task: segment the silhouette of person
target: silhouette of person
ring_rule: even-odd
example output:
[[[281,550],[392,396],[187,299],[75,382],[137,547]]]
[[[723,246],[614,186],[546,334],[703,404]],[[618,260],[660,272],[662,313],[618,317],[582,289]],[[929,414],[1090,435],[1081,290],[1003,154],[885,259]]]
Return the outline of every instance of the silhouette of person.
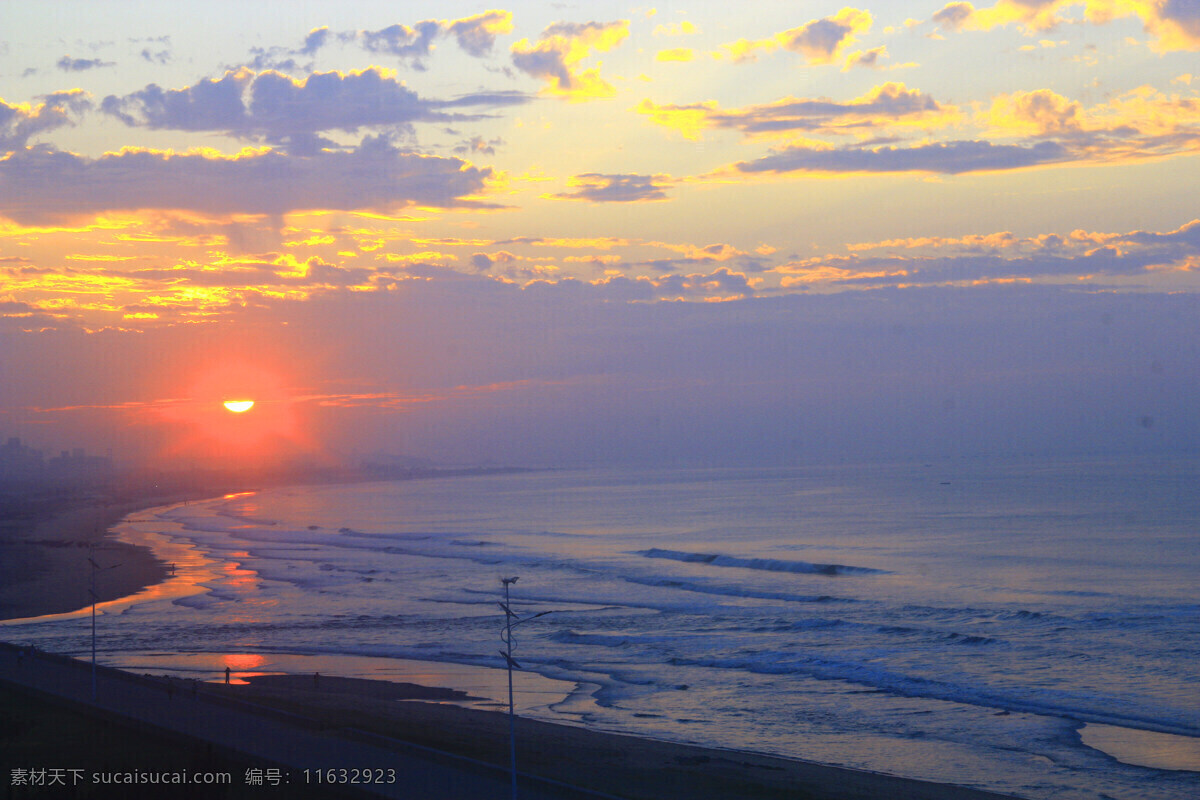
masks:
[[[225,669],[225,684],[230,684],[230,680],[231,672],[230,667],[227,666]]]
[[[319,688],[319,679],[320,677],[319,672],[314,672],[313,679],[314,685],[314,689]]]

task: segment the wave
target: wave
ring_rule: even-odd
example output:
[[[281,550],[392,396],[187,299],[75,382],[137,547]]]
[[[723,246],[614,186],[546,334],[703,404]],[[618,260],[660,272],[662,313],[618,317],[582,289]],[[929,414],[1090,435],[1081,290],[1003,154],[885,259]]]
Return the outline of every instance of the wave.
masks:
[[[886,570],[857,566],[837,564],[823,564],[801,561],[740,557],[720,554],[694,553],[654,548],[633,553],[648,558],[657,558],[690,563],[701,563],[721,567],[734,567],[776,572],[830,575],[873,574],[889,574]]]
[[[753,590],[742,587],[704,583],[668,578],[646,578],[631,576],[622,576],[621,580],[639,585],[721,596],[754,599],[774,600],[801,603],[855,603],[860,601],[853,598],[845,598],[828,595],[808,595],[791,593]]]
[[[1016,691],[904,674],[866,663],[842,662],[813,657],[797,657],[794,652],[762,651],[733,657],[673,658],[667,662],[673,665],[738,670],[767,675],[804,675],[821,680],[846,681],[901,696],[933,699],[999,709],[1013,713],[1029,713],[1194,737],[1200,736],[1200,719],[1193,713],[1170,708],[1138,709],[1113,696],[1092,695],[1060,690],[1028,688]]]
[[[939,631],[900,625],[882,625],[875,628],[877,632],[890,635],[907,636],[914,636],[924,638],[931,637],[936,640],[947,643],[962,645],[984,645],[1003,644],[1002,640],[988,636],[976,634],[967,634],[949,631]]]

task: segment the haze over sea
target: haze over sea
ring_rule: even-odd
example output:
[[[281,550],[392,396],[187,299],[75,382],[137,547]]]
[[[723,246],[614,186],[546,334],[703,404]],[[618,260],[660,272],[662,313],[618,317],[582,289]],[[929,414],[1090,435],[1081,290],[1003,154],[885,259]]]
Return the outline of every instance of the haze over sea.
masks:
[[[1194,580],[1200,565],[1195,461],[1126,460],[1061,462],[979,461],[788,468],[541,472],[270,490],[141,512],[121,526],[123,537],[150,542],[178,565],[176,578],[135,602],[110,603],[100,623],[101,663],[214,680],[225,663],[255,671],[319,669],[387,678],[392,658],[499,668],[500,578],[520,575],[513,598],[523,612],[554,611],[523,627],[516,656],[527,671],[567,683],[527,682],[522,713],[546,720],[846,765],[1038,798],[1192,798],[1199,789],[1200,735],[1200,626]],[[87,617],[69,616],[11,627],[6,638],[83,655],[89,646]]]

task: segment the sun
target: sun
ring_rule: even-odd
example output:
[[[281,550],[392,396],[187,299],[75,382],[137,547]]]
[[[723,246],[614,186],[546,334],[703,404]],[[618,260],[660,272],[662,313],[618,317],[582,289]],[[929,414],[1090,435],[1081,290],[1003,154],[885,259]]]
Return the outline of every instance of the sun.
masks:
[[[259,361],[222,355],[196,364],[186,364],[192,379],[183,383],[178,398],[164,404],[156,413],[161,421],[175,428],[175,435],[167,447],[169,456],[181,455],[224,466],[255,468],[295,454],[316,452],[319,448],[312,437],[303,400],[292,386],[297,379]]]

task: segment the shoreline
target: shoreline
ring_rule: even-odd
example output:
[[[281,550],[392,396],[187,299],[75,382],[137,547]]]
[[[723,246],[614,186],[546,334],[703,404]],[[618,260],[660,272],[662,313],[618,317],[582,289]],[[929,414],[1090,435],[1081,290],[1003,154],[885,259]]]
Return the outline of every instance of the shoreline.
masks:
[[[567,784],[633,800],[681,800],[702,797],[775,798],[812,798],[816,800],[872,800],[879,798],[918,800],[1019,800],[1016,796],[851,768],[733,749],[676,742],[516,717],[518,769]],[[307,674],[256,677],[244,685],[212,686],[218,693],[314,719],[327,728],[388,737],[506,767],[509,759],[508,713],[423,702],[420,693],[451,690],[421,687],[403,702],[392,702],[406,685],[379,680],[329,681],[324,675],[318,688]]]
[[[115,564],[96,579],[97,602],[120,600],[161,582],[168,577],[168,567],[147,548],[118,541],[110,530],[122,519],[141,510],[192,499],[193,495],[148,496],[110,504],[82,504],[82,498],[75,498],[72,507],[52,513],[34,511],[18,518],[0,521],[5,534],[0,544],[0,621],[23,619],[80,611],[90,605],[91,568],[88,559],[93,556],[102,567]]]
[[[255,752],[234,741],[236,731],[247,731],[251,742],[295,740],[311,735],[319,737],[332,769],[388,764],[382,753],[417,753],[463,772],[487,771],[499,778],[508,774],[508,715],[435,702],[457,694],[451,689],[374,680],[347,680],[321,675],[319,687],[310,675],[264,676],[242,686],[158,678],[102,667],[100,705],[87,702],[87,662],[41,653],[18,657],[17,647],[0,644],[0,687],[20,691],[29,714],[36,718],[57,703],[105,724],[125,720],[133,727],[108,728],[109,748],[120,748],[132,769],[153,769],[136,743],[136,734],[164,728],[185,739],[177,746],[181,757],[194,759],[218,745],[235,757],[255,761]],[[571,787],[621,800],[690,800],[697,797],[735,797],[750,800],[1013,800],[1015,796],[874,772],[734,750],[668,742],[517,717],[517,767],[523,775],[536,775],[547,789],[538,796],[580,798]],[[25,758],[39,763],[62,752],[57,730],[43,742],[23,744]],[[233,712],[242,718],[235,726],[214,721]],[[294,773],[311,765],[308,759],[291,765]],[[36,659],[40,667],[32,671],[26,657]],[[253,732],[278,729],[266,738]],[[371,763],[340,763],[365,758]]]
[[[154,507],[212,499],[231,492],[254,491],[280,487],[441,478],[534,470],[515,467],[481,468],[380,468],[312,473],[265,472],[240,476],[208,476],[186,481],[176,474],[158,479],[144,478],[104,489],[81,487],[71,490],[46,487],[14,500],[11,496],[0,498],[0,618],[2,622],[82,611],[91,604],[89,552],[94,547],[101,567],[116,564],[114,569],[104,570],[96,585],[98,603],[125,599],[170,577],[166,564],[147,548],[118,541],[110,530],[125,517]]]

